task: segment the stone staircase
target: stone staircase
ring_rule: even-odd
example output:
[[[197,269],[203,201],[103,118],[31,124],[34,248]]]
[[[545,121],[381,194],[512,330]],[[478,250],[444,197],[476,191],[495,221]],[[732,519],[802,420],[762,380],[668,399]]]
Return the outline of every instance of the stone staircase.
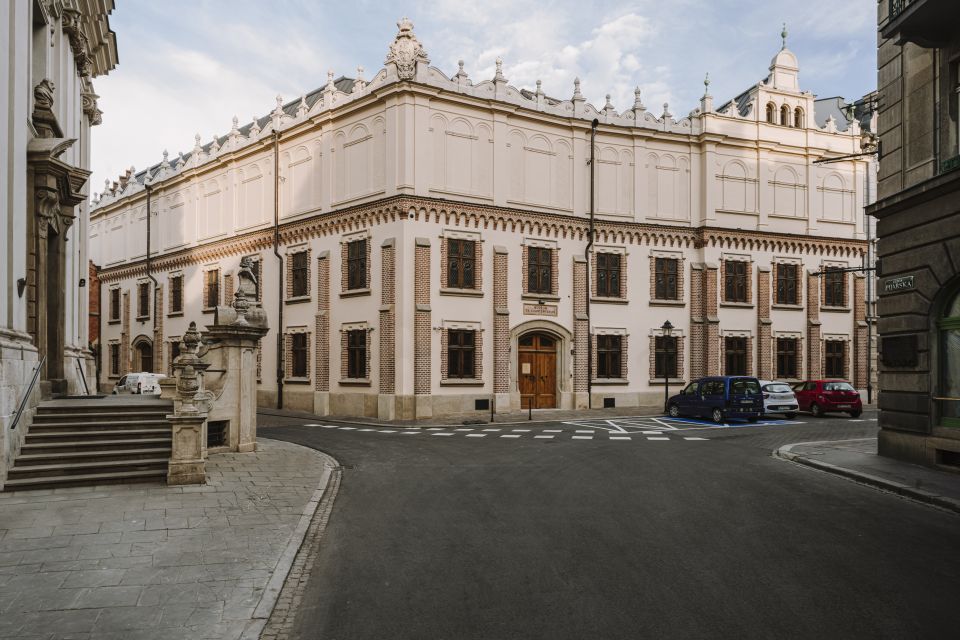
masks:
[[[125,395],[95,399],[47,401],[39,405],[28,433],[3,487],[4,491],[137,482],[163,482],[166,478],[171,450],[171,427],[165,416],[173,412],[171,402]]]

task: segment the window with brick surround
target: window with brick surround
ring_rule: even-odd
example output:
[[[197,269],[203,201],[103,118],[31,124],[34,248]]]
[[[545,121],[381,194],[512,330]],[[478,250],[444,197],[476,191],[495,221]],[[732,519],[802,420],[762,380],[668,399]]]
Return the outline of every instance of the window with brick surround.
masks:
[[[776,285],[775,302],[778,304],[784,304],[795,305],[799,304],[799,265],[791,263],[778,263],[776,266]]]
[[[363,329],[347,331],[347,377],[353,379],[365,379],[367,376],[367,330]]]
[[[367,277],[367,246],[368,240],[364,238],[347,243],[347,290],[363,289],[367,287],[368,278]]]
[[[553,251],[549,248],[527,246],[527,263],[528,269],[527,292],[531,293],[552,294],[552,269]]]
[[[181,337],[170,337],[170,351],[168,368],[170,376],[174,375],[174,364],[176,359],[180,354]]]
[[[110,289],[110,321],[116,322],[120,321],[121,293],[120,288],[116,287]]]
[[[832,378],[843,378],[846,374],[845,366],[846,358],[846,342],[841,340],[826,340],[824,351],[824,376]]]
[[[601,252],[596,254],[596,279],[597,295],[603,297],[621,297],[621,255],[616,253],[603,253]]]
[[[596,378],[600,379],[619,378],[622,376],[621,362],[622,354],[622,335],[598,335],[596,339],[597,351],[597,365]]]
[[[654,341],[655,347],[655,378],[675,378],[679,377],[677,364],[678,344],[678,338],[675,336],[656,336]]]
[[[309,253],[306,251],[301,251],[291,255],[291,281],[292,285],[291,294],[292,297],[305,297],[309,295]]]
[[[447,272],[447,286],[451,288],[470,289],[475,288],[475,269],[476,241],[448,237],[446,250],[447,262],[446,266]]]
[[[724,300],[727,302],[735,302],[746,303],[748,300],[747,296],[748,278],[747,270],[749,265],[747,261],[733,260],[727,260],[725,263]]]
[[[291,334],[291,376],[295,378],[304,378],[308,377],[308,334],[304,332]]]
[[[798,338],[776,338],[776,377],[781,378],[795,379],[799,377],[798,364]]]
[[[183,312],[183,274],[180,274],[169,277],[170,295],[170,305],[169,314],[178,314]]]
[[[729,336],[724,338],[725,360],[725,375],[746,375],[747,367],[747,338]]]
[[[137,285],[137,319],[149,317],[150,311],[150,305],[149,301],[150,293],[150,282],[139,282]]]
[[[203,303],[205,309],[211,309],[219,305],[220,297],[220,269],[211,269],[204,272],[204,290]]]
[[[472,379],[476,377],[476,332],[472,330],[450,329],[447,336],[447,378],[454,379]]]
[[[118,376],[120,368],[120,345],[116,343],[109,343],[109,372],[111,376]]]
[[[824,306],[844,307],[846,298],[846,273],[830,267],[826,267],[825,272],[822,276],[824,280]]]
[[[678,289],[678,274],[679,260],[674,258],[666,258],[658,257],[654,259],[655,277],[655,285],[654,294],[656,299],[661,300],[675,300],[679,298]]]

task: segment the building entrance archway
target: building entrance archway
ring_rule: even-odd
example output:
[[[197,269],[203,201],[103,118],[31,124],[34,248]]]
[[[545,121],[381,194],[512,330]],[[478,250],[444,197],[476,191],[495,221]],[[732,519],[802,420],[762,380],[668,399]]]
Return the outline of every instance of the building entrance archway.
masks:
[[[150,341],[146,339],[142,339],[135,344],[135,358],[134,369],[138,372],[153,372],[154,360],[153,347]]]
[[[522,409],[557,408],[558,391],[557,376],[557,357],[558,337],[542,332],[529,332],[518,337],[518,360],[517,377]]]

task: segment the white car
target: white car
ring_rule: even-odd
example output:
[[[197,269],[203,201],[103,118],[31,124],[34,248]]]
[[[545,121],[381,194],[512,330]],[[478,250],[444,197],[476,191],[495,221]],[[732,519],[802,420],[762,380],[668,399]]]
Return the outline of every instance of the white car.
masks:
[[[113,394],[129,393],[142,394],[160,395],[161,391],[159,382],[167,377],[166,375],[147,372],[141,372],[137,373],[131,373],[124,376],[117,382],[113,390]]]
[[[779,413],[784,414],[787,419],[791,419],[795,418],[799,409],[799,405],[796,397],[790,386],[784,382],[760,380],[760,384],[763,394],[764,410],[764,414]]]

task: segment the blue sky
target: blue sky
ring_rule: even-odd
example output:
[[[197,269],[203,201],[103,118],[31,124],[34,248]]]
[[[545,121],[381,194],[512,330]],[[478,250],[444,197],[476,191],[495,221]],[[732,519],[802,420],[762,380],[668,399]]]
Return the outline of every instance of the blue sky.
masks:
[[[433,64],[452,76],[460,58],[473,81],[492,78],[496,56],[504,59],[504,73],[512,85],[532,88],[539,78],[547,95],[569,98],[574,77],[580,76],[585,98],[601,107],[608,92],[618,112],[633,104],[633,88],[640,85],[645,105],[659,114],[665,101],[674,115],[683,115],[697,107],[705,73],[711,74],[710,91],[717,105],[764,78],[780,43],[781,23],[787,22],[789,48],[799,57],[801,87],[823,97],[859,98],[876,87],[876,0],[655,0],[536,0],[412,0],[408,2],[276,0],[123,0],[110,18],[119,46],[119,66],[107,76],[94,81],[105,122],[94,130],[92,191],[101,192],[105,178],[114,179],[126,167],[142,168],[159,160],[165,148],[172,156],[192,149],[196,132],[205,142],[228,131],[234,114],[244,123],[271,110],[279,93],[287,101],[326,83],[327,69],[352,77],[361,65],[368,80],[380,69],[400,17],[408,15]]]

